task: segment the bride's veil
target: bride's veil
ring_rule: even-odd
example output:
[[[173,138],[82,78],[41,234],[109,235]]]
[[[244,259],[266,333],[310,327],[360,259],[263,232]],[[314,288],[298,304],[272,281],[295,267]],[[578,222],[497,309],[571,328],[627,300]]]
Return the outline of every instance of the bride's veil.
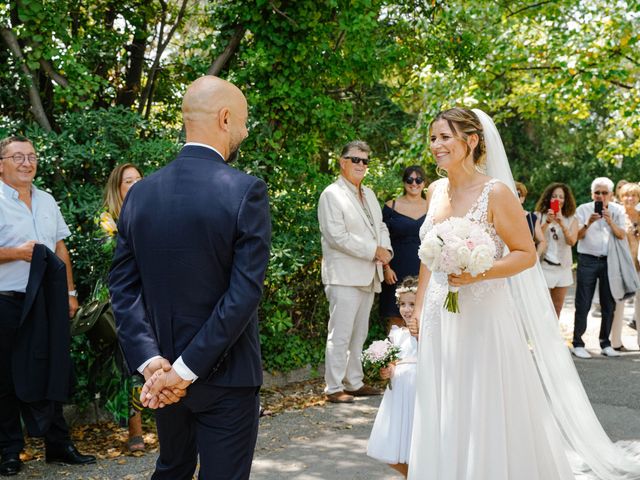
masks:
[[[509,278],[509,284],[515,303],[519,308],[518,319],[530,345],[542,384],[555,419],[566,441],[574,467],[594,474],[602,480],[640,480],[640,442],[621,442],[614,444],[608,437],[597,418],[581,382],[568,349],[559,331],[557,318],[540,265],[537,263],[534,267]],[[502,181],[515,192],[515,185],[502,141],[493,121],[487,114],[478,109],[473,109],[483,126],[487,158],[487,174]]]

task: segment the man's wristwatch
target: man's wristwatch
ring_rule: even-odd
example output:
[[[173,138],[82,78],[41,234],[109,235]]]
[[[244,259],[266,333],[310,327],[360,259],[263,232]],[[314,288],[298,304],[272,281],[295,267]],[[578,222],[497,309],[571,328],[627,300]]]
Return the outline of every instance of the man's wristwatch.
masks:
[[[77,290],[70,290],[69,292],[68,290],[68,295],[73,297],[77,297],[78,295]]]

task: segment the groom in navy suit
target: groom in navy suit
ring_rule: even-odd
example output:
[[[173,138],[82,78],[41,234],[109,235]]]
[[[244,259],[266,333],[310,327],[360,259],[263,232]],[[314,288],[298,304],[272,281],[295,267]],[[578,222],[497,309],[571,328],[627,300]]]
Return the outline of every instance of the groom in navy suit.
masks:
[[[142,395],[143,404],[155,409],[161,450],[152,479],[191,479],[200,456],[200,479],[248,479],[257,436],[259,407],[259,391],[262,375],[257,313],[269,256],[271,229],[266,183],[229,166],[247,135],[247,105],[245,97],[237,87],[217,77],[205,75],[188,86],[183,101],[183,114],[187,143],[173,162],[136,184],[127,195],[120,217],[118,243],[109,279],[112,302],[120,341],[130,368],[144,374],[146,381]]]

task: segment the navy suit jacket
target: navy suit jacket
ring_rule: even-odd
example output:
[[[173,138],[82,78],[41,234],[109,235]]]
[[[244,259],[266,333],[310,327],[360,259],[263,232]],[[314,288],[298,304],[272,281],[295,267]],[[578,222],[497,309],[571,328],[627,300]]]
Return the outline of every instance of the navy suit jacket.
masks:
[[[188,367],[202,380],[218,386],[259,386],[263,382],[257,313],[269,256],[271,229],[266,183],[231,167],[213,150],[198,146],[185,146],[173,162],[133,186],[126,197],[119,220],[117,247],[109,277],[111,297],[120,342],[131,370],[135,370],[149,358],[159,354],[173,363],[180,355]]]

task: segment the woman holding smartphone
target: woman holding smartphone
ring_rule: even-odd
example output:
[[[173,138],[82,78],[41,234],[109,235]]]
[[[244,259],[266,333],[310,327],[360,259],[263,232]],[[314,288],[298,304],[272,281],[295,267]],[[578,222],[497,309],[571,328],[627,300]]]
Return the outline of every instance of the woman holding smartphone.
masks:
[[[576,244],[578,233],[578,223],[574,215],[576,210],[576,202],[569,186],[563,183],[555,182],[546,187],[536,205],[536,211],[539,212],[541,227],[547,243],[547,248],[542,257],[541,265],[558,318],[559,318],[568,289],[573,283],[571,247]]]

